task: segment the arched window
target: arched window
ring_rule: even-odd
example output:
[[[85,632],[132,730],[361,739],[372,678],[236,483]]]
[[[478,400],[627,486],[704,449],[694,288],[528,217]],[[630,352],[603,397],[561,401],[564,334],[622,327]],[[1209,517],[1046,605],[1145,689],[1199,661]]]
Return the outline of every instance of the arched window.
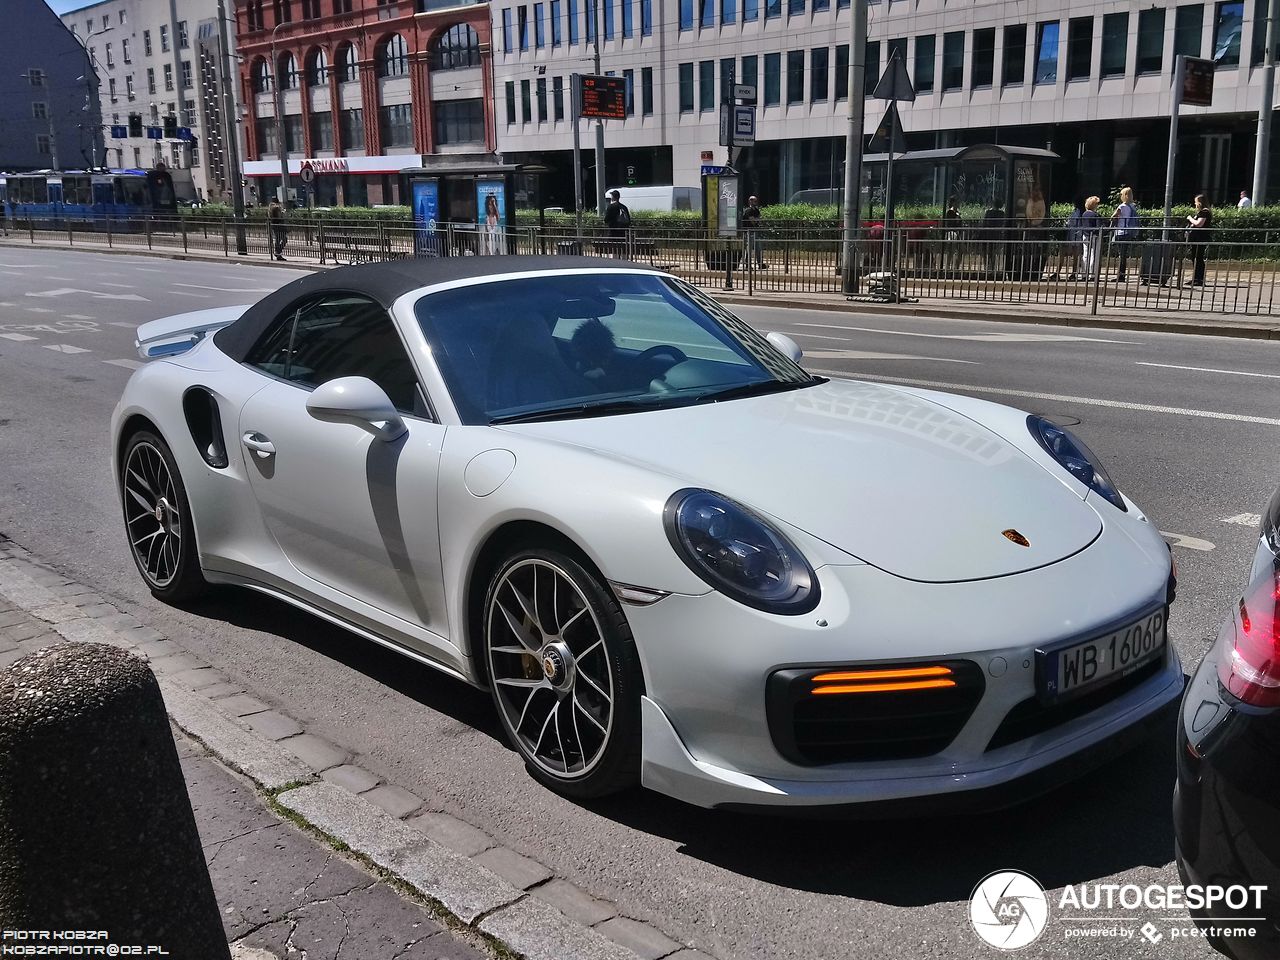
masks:
[[[282,90],[295,89],[301,84],[296,60],[292,53],[286,52],[279,57],[279,65],[278,74]]]
[[[430,48],[430,62],[432,69],[445,70],[480,66],[480,41],[477,33],[468,23],[454,25],[435,39]]]
[[[377,60],[379,77],[393,77],[408,76],[408,59],[406,43],[402,35],[394,34],[379,46]]]
[[[308,85],[314,87],[328,85],[330,72],[327,56],[323,48],[315,48],[308,55],[306,69]]]
[[[357,52],[353,43],[345,43],[338,48],[335,61],[335,69],[337,73],[339,82],[350,82],[358,79]]]
[[[271,91],[271,74],[265,58],[259,58],[253,62],[251,70],[251,83],[254,94],[263,94]]]

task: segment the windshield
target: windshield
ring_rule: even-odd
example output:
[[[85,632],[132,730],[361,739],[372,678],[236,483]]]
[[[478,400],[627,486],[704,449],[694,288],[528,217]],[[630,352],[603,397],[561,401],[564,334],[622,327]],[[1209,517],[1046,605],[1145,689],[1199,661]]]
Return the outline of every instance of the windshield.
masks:
[[[416,303],[416,315],[464,424],[484,424],[569,416],[592,416],[670,407],[798,387],[817,382],[795,363],[775,350],[762,336],[707,297],[676,279],[657,275],[602,272],[529,277],[466,286],[429,294]]]

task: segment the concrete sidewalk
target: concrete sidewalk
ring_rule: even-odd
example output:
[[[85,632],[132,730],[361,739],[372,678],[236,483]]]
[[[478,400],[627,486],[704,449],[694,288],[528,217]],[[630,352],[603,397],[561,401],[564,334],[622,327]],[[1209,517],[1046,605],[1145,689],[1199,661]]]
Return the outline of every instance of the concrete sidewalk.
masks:
[[[1145,307],[1106,303],[1095,316],[1089,303],[1034,303],[994,299],[929,298],[910,303],[893,304],[846,300],[844,294],[752,291],[748,296],[742,275],[735,275],[736,288],[732,293],[707,286],[704,290],[725,304],[828,311],[848,314],[921,317],[1161,332],[1253,339],[1280,340],[1280,316],[1224,313],[1179,306]],[[225,256],[221,252],[194,248],[185,251],[162,246],[149,250],[145,245],[92,243],[45,240],[32,244],[24,234],[0,238],[0,247],[66,250],[229,264],[239,264],[307,270],[330,269],[338,264],[317,262],[315,256],[289,249],[290,260],[276,264],[264,253]],[[1107,295],[1114,298],[1116,291],[1108,288]]]

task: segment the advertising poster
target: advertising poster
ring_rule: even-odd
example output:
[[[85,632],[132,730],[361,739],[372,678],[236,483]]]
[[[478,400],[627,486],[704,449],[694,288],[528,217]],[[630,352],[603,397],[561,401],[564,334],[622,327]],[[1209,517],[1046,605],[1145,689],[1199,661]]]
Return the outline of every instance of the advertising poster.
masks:
[[[506,253],[506,243],[505,228],[507,219],[505,201],[505,182],[501,180],[478,180],[476,185],[477,197],[477,222],[479,233],[478,253],[482,255],[500,255]]]
[[[412,192],[415,228],[415,256],[439,256],[436,231],[439,212],[439,185],[437,180],[415,180],[412,184]]]

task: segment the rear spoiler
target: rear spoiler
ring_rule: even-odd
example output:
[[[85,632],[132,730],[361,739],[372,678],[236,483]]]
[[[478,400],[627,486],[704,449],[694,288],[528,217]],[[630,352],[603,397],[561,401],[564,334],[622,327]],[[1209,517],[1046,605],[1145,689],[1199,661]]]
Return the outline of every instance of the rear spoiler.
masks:
[[[145,323],[138,327],[135,343],[139,356],[145,360],[177,355],[188,351],[207,336],[233,323],[248,309],[249,305],[214,308],[172,316]]]

